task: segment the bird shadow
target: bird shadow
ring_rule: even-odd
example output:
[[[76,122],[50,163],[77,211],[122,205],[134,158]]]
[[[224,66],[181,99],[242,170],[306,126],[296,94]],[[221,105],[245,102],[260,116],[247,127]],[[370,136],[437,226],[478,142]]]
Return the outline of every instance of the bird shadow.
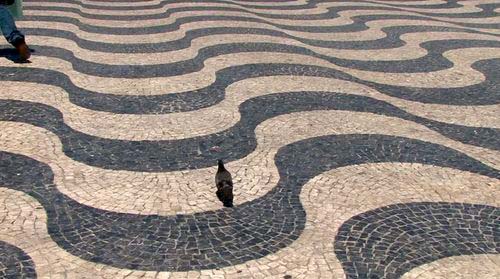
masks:
[[[20,55],[19,54],[15,48],[0,48],[0,57],[6,58],[7,59],[17,64],[30,63],[32,62],[28,60],[24,60],[20,59]],[[31,53],[33,54],[35,51],[35,50],[30,48]]]

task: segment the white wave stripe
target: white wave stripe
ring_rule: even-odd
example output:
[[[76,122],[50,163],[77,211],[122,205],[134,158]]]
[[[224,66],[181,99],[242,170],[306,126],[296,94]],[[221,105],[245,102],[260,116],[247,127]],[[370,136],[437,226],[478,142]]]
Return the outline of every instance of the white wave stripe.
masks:
[[[248,43],[266,43],[283,44],[300,47],[319,55],[325,55],[333,58],[348,59],[362,61],[399,61],[415,59],[425,56],[428,52],[420,44],[432,41],[461,40],[483,40],[500,41],[496,36],[482,35],[468,33],[454,32],[423,32],[421,33],[412,33],[404,34],[399,38],[406,43],[399,47],[384,49],[362,49],[358,50],[352,49],[338,49],[310,46],[299,41],[291,39],[286,39],[272,36],[236,34],[232,35],[215,35],[197,38],[193,40],[188,48],[166,52],[144,53],[112,53],[89,50],[82,48],[72,40],[55,37],[45,36],[31,36],[27,39],[30,45],[45,46],[54,46],[68,50],[77,58],[84,61],[108,65],[156,65],[172,63],[193,59],[198,55],[200,50],[208,47],[221,46],[225,44]]]
[[[406,273],[400,278],[404,279],[428,279],[443,278],[483,279],[496,278],[500,273],[500,254],[480,254],[478,255],[468,255],[456,256],[445,258],[417,267]]]
[[[149,9],[117,10],[108,10],[94,9],[84,8],[79,5],[67,3],[53,3],[49,2],[44,5],[51,7],[55,6],[59,7],[76,8],[85,13],[91,14],[104,15],[132,16],[137,15],[157,15],[165,13],[169,9],[176,7],[185,7],[185,5],[174,4],[167,7],[160,8],[156,9]],[[287,15],[301,15],[305,13],[309,15],[326,13],[328,11],[327,8],[331,6],[327,2],[314,8],[305,9],[289,10],[280,10],[282,9],[271,10],[252,8],[244,8],[239,5],[233,4],[217,4],[217,6],[233,7],[240,8],[257,13],[270,14],[281,14],[285,11]],[[191,6],[205,6],[196,4],[194,5],[188,5]],[[33,5],[40,6],[41,1],[40,3],[33,4]],[[210,3],[206,6],[212,6]]]
[[[26,64],[20,64],[19,67],[33,68],[53,70],[66,74],[75,85],[82,88],[96,92],[103,93],[125,95],[155,95],[175,93],[203,88],[211,84],[215,81],[215,72],[230,66],[251,64],[258,63],[283,63],[309,65],[328,67],[330,63],[317,59],[310,61],[310,56],[282,54],[263,52],[256,53],[232,54],[219,56],[206,60],[204,64],[204,68],[197,72],[190,73],[168,77],[148,78],[128,78],[100,77],[81,73],[74,70],[71,63],[61,59],[45,57],[38,57],[30,59],[37,62]],[[11,67],[11,62],[7,60],[0,60],[0,66]]]
[[[263,19],[269,23],[257,23],[262,26],[273,27],[273,24],[281,24],[286,26],[284,30],[288,27],[305,26],[329,26],[346,25],[352,23],[352,20],[348,17],[340,17],[332,19],[311,21],[309,20],[297,20],[275,19],[266,19],[255,15],[237,11],[189,11],[179,12],[172,15],[171,16],[158,19],[140,20],[106,20],[86,18],[76,13],[67,11],[50,11],[50,16],[56,16],[76,19],[82,23],[97,27],[126,28],[136,28],[153,27],[169,25],[186,18],[209,16],[238,16],[248,18]],[[48,11],[34,10],[27,10],[24,14],[32,16],[47,16]],[[234,22],[244,22],[247,20],[236,20],[225,20],[229,23]],[[356,11],[352,11],[353,15],[357,15]],[[203,21],[204,20],[198,20],[198,24]]]
[[[424,88],[455,88],[477,84],[485,80],[485,76],[470,66],[475,62],[485,59],[499,58],[498,48],[469,48],[447,51],[442,55],[453,63],[454,67],[438,71],[417,73],[387,73],[359,70],[338,66],[323,60],[304,55],[261,52],[253,52],[222,55],[205,60],[203,69],[197,72],[189,73],[168,77],[140,78],[126,78],[102,77],[80,73],[72,68],[72,64],[62,59],[46,57],[38,57],[31,59],[37,63],[18,64],[20,68],[34,68],[52,70],[66,74],[76,86],[89,90],[102,93],[126,95],[153,95],[175,93],[198,89],[212,84],[215,80],[215,73],[220,70],[231,66],[264,63],[276,63],[310,65],[329,68],[341,71],[363,80],[397,86],[404,86]],[[7,60],[0,60],[0,66],[11,67],[11,62]]]
[[[147,278],[162,278],[196,276],[259,276],[269,278],[281,278],[287,274],[294,278],[329,277],[340,278],[344,276],[342,268],[333,251],[333,240],[340,225],[349,218],[360,213],[395,203],[428,201],[435,202],[454,202],[473,203],[499,206],[500,195],[498,181],[475,174],[450,169],[416,164],[382,163],[351,166],[326,172],[315,177],[304,186],[300,198],[307,215],[307,220],[304,230],[298,239],[289,246],[271,255],[237,265],[214,270],[206,270],[187,272],[146,272],[121,269],[85,261],[66,252],[51,240],[46,227],[47,218],[43,207],[33,198],[21,192],[0,188],[0,231],[0,240],[5,241],[22,249],[33,259],[39,278],[67,276],[73,278],[87,276],[110,278],[136,277]],[[496,261],[500,259],[500,255],[492,255],[487,258]],[[439,187],[435,187],[435,181],[431,177],[439,177]],[[484,191],[476,191],[480,187]],[[484,256],[474,256],[480,259]]]
[[[442,122],[474,127],[500,128],[498,117],[500,113],[500,105],[478,106],[459,106],[418,103],[388,96],[366,86],[351,82],[329,78],[290,76],[271,76],[267,77],[253,78],[237,82],[228,87],[223,101],[212,106],[193,111],[165,114],[144,115],[130,114],[117,114],[93,110],[80,107],[70,102],[67,92],[56,86],[15,82],[0,82],[0,86],[4,89],[0,94],[0,99],[7,99],[40,103],[56,108],[62,113],[66,124],[77,131],[94,136],[103,138],[140,141],[145,140],[171,140],[202,136],[220,132],[233,126],[240,120],[239,105],[245,101],[256,97],[271,94],[279,94],[289,92],[309,91],[330,92],[366,96],[387,102],[414,115]]]
[[[358,16],[377,15],[385,15],[412,16],[419,15],[412,12],[373,10],[353,10],[343,11],[338,14],[341,16],[330,19],[306,20],[271,19],[248,13],[235,11],[189,11],[176,13],[166,18],[146,20],[102,20],[83,17],[77,13],[66,11],[53,11],[27,10],[24,14],[32,16],[56,16],[76,19],[82,23],[97,27],[134,28],[152,27],[171,24],[184,18],[190,18],[196,16],[238,16],[261,19],[269,23],[256,23],[262,27],[289,32],[286,28],[291,28],[299,26],[343,26],[353,23],[352,17]],[[500,23],[500,19],[493,17],[487,18],[446,18],[447,23],[454,25],[454,23],[468,23],[485,24]],[[244,20],[232,20],[226,22],[247,22]],[[287,26],[287,27],[276,27],[272,24],[279,24]],[[444,18],[436,17],[431,17],[442,21]],[[468,28],[476,30],[480,28]],[[314,33],[312,32],[302,32],[305,33]]]
[[[86,0],[77,0],[78,3],[97,6],[120,7],[124,7],[131,6],[129,7],[144,6],[154,6],[167,2],[163,0],[147,0],[131,2],[123,2],[119,1],[113,2],[106,2]],[[305,0],[298,0],[282,2],[264,1],[238,1],[232,0],[231,2],[242,5],[253,5],[266,7],[283,6],[296,6],[303,5],[309,3]],[[396,4],[401,6],[408,5],[421,5],[425,6],[427,5],[444,4],[448,3],[444,0],[429,0],[425,1],[411,1],[399,2]],[[340,1],[332,2],[332,4],[343,4],[347,5],[348,4],[353,5],[353,3],[357,5],[360,4],[365,4],[365,2],[344,0]],[[372,2],[391,5],[396,3],[392,1],[385,1],[377,0]],[[460,4],[463,2],[468,3],[466,2],[470,0],[462,0],[457,2]],[[196,5],[202,4],[204,3],[196,3]]]
[[[64,3],[42,2],[33,3],[28,1],[26,7],[33,6],[61,7],[78,9],[82,12],[89,14],[126,16],[124,15],[158,15],[164,13],[170,9],[179,7],[194,6],[213,7],[212,3],[197,3],[193,4],[187,3],[173,3],[167,6],[155,9],[139,9],[135,8],[130,10],[106,10],[89,8],[85,8],[78,4]],[[327,13],[329,8],[348,6],[362,6],[377,7],[392,8],[391,5],[380,3],[353,3],[345,2],[337,3],[326,2],[316,4],[314,7],[301,9],[266,9],[243,7],[241,5],[229,3],[221,4],[217,3],[217,7],[230,7],[239,8],[249,12],[273,15],[279,14],[280,15],[315,15]],[[481,1],[469,1],[462,3],[463,7],[459,7],[443,9],[414,8],[406,6],[402,12],[406,11],[416,13],[434,13],[459,14],[476,12],[480,12],[483,10],[475,5],[495,2],[495,0],[483,0]]]
[[[209,21],[203,22],[203,26],[200,26],[200,22],[189,23],[181,25],[179,29],[171,32],[155,34],[119,35],[93,33],[80,30],[78,26],[70,23],[62,23],[34,21],[21,21],[18,25],[22,28],[33,28],[37,29],[42,26],[46,29],[67,31],[75,34],[78,38],[94,42],[128,44],[160,43],[173,41],[181,39],[185,37],[187,32],[193,30],[203,30],[211,28],[246,28],[265,29],[262,24],[249,22],[223,21]],[[365,30],[358,33],[354,32],[332,33],[314,33],[284,30],[271,26],[270,30],[280,31],[298,39],[330,41],[354,41],[383,38],[386,34],[377,29],[389,26],[394,26],[393,20],[390,22],[380,22],[380,27],[376,26],[375,30]],[[409,26],[420,24],[420,22],[409,22]],[[441,26],[447,27],[450,24],[442,23]],[[429,23],[425,24],[429,26],[436,26]],[[362,40],[358,37],[364,35]]]
[[[425,55],[427,51],[418,45],[422,42],[433,40],[460,38],[466,40],[468,36],[473,39],[487,39],[491,37],[479,37],[475,35],[470,35],[460,36],[467,33],[436,33],[434,34],[414,33],[401,36],[407,43],[403,46],[396,48],[380,50],[381,49],[365,50],[352,50],[336,49],[317,47],[307,45],[295,40],[263,35],[248,35],[244,34],[222,35],[215,35],[204,37],[194,39],[188,48],[172,51],[149,53],[112,53],[89,50],[82,48],[72,40],[46,36],[30,36],[27,38],[29,45],[46,46],[54,46],[71,51],[76,58],[90,62],[109,65],[152,65],[165,64],[188,60],[195,58],[201,49],[227,44],[248,43],[265,43],[284,44],[306,48],[319,54],[331,56],[344,59],[375,60],[383,61],[415,59]]]
[[[188,214],[220,208],[220,204],[215,195],[215,187],[213,178],[217,167],[202,168],[186,171],[156,172],[140,172],[104,169],[87,165],[73,160],[64,154],[58,137],[46,130],[28,124],[13,122],[0,122],[0,127],[3,132],[0,136],[0,150],[21,154],[45,163],[51,167],[55,175],[54,181],[59,190],[70,197],[86,205],[103,209],[126,213],[169,215],[176,214]],[[232,171],[235,184],[235,206],[259,198],[276,186],[279,176],[274,161],[275,154],[281,147],[297,141],[313,137],[335,134],[379,134],[412,138],[442,145],[454,149],[497,169],[500,169],[500,152],[457,142],[414,122],[368,113],[337,111],[308,111],[274,117],[259,124],[255,130],[257,141],[257,149],[241,159],[227,163],[227,168]]]

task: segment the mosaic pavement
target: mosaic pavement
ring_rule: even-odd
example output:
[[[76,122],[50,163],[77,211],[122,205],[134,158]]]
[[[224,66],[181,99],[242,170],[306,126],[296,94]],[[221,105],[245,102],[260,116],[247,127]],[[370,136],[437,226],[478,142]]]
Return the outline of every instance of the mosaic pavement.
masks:
[[[500,0],[463,1],[321,0],[230,1],[226,0],[25,0],[25,17],[18,22],[35,52],[29,64],[15,64],[15,52],[3,41],[0,50],[0,278],[468,278],[500,278]],[[215,194],[214,178],[217,162],[222,157],[235,182],[235,208],[223,208]]]

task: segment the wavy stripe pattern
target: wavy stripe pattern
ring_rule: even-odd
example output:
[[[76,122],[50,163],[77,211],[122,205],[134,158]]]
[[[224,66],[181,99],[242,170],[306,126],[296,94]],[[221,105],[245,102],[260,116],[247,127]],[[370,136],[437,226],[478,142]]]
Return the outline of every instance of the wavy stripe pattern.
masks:
[[[128,269],[182,271],[193,269],[207,269],[237,264],[257,257],[261,257],[285,247],[298,237],[304,227],[305,213],[298,198],[303,183],[312,177],[326,170],[354,164],[385,162],[393,161],[423,163],[428,161],[435,165],[467,170],[500,180],[500,172],[452,150],[419,141],[373,135],[348,135],[312,139],[289,145],[278,152],[275,160],[281,177],[278,185],[261,198],[230,210],[209,211],[192,215],[179,215],[166,217],[123,214],[110,212],[84,206],[57,191],[53,184],[53,174],[48,167],[26,157],[9,153],[1,154],[2,165],[7,165],[11,172],[2,169],[1,184],[13,189],[32,194],[44,207],[48,214],[49,234],[61,246],[71,253],[88,260]],[[306,168],[303,163],[312,161],[323,167],[314,169]],[[415,150],[427,150],[419,156],[414,156]],[[319,146],[315,153],[311,152],[311,146]],[[31,172],[32,176],[27,177],[22,174]],[[335,152],[336,148],[348,152]]]
[[[500,223],[500,98],[499,77],[500,23],[498,0],[474,1],[403,1],[395,0],[348,1],[300,0],[260,1],[201,0],[197,1],[131,0],[25,0],[25,17],[17,22],[34,52],[31,63],[15,64],[17,53],[5,43],[0,50],[0,275],[23,277],[196,278],[238,277],[291,278],[391,278],[480,273],[498,275],[492,264],[473,268],[475,262],[500,257],[499,229]],[[213,177],[217,159],[224,159],[235,181],[235,208],[223,209],[214,194]]]

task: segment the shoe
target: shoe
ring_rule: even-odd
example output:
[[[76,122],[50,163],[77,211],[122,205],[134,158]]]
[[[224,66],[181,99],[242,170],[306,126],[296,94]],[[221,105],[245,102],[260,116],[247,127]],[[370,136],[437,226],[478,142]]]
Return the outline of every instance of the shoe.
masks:
[[[29,48],[23,38],[23,40],[16,44],[15,47],[18,52],[20,56],[21,61],[27,61],[31,56],[31,52]]]

